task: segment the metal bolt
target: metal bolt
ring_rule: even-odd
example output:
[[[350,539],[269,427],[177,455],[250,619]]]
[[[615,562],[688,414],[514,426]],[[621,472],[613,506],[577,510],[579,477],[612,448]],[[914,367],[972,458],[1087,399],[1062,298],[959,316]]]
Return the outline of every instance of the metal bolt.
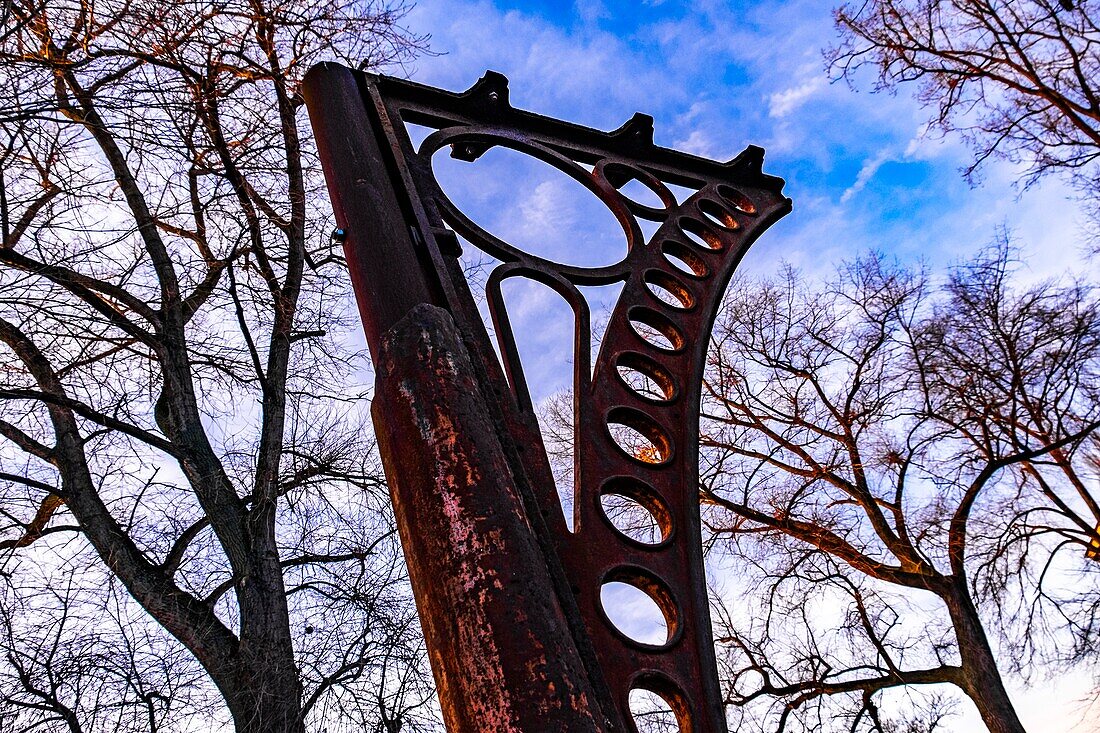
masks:
[[[491,91],[488,95],[489,100],[495,104],[499,100],[499,93],[495,91]]]

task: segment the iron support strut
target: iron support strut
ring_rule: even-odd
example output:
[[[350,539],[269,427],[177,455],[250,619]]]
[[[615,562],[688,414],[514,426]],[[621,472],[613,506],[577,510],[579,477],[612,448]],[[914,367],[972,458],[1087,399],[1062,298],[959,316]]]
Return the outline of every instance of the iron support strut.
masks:
[[[649,693],[663,700],[681,733],[727,732],[709,616],[699,505],[699,408],[710,332],[731,275],[755,239],[792,208],[780,179],[762,172],[763,150],[753,146],[724,163],[654,145],[651,118],[638,113],[616,131],[604,132],[512,108],[506,78],[491,71],[461,94],[323,63],[308,74],[304,91],[334,207],[378,380],[373,413],[397,519],[447,725],[451,733],[484,731],[638,733],[631,693]],[[624,255],[620,261],[595,268],[551,261],[492,235],[454,204],[435,177],[432,158],[448,148],[452,158],[470,163],[497,147],[531,156],[572,178],[606,206],[623,228]],[[568,523],[556,490],[502,290],[512,277],[537,282],[563,299],[574,315],[572,523]],[[639,638],[610,618],[601,591],[623,582],[652,599],[665,624],[665,639]],[[493,263],[483,285],[497,343],[491,341],[463,270],[459,236]],[[592,358],[592,317],[583,287],[618,284],[623,287]],[[649,190],[648,205],[627,194],[631,182]],[[428,136],[414,145],[409,125],[427,128]],[[658,224],[653,234],[643,235],[641,220]]]
[[[327,64],[311,71],[304,88],[338,226],[346,232],[344,247],[377,377],[372,412],[394,509],[447,728],[451,733],[565,731],[600,733],[621,730],[601,708],[572,636],[544,555],[535,537],[475,370],[450,313],[442,307],[435,276],[418,251],[403,204],[392,183],[394,172],[378,143],[377,120],[372,120],[351,70]],[[323,106],[341,110],[341,116],[317,113]]]

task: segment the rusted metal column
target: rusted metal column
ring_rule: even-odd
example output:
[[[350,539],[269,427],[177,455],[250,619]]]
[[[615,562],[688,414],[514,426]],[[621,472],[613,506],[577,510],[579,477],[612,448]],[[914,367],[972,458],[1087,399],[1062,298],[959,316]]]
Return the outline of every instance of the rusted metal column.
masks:
[[[338,225],[345,233],[344,247],[377,376],[372,412],[401,539],[447,727],[450,733],[567,731],[605,733],[615,730],[597,701],[553,585],[546,557],[535,539],[475,372],[450,313],[440,306],[438,276],[426,256],[407,202],[391,182],[398,178],[377,140],[383,139],[350,69],[326,64],[312,69],[303,86]]]
[[[448,730],[529,733],[540,731],[602,731],[607,730],[545,568],[545,562],[523,511],[521,501],[467,353],[448,311],[425,304],[417,307],[383,337],[377,366],[378,386],[372,407],[397,519]]]
[[[420,303],[442,304],[437,282],[422,247],[416,246],[406,208],[392,182],[395,177],[380,144],[377,123],[365,105],[354,72],[337,64],[322,64],[311,69],[304,82],[303,89],[337,224],[343,234],[343,245],[368,345],[373,358],[378,359],[382,334]],[[325,114],[326,110],[338,110],[338,114]]]

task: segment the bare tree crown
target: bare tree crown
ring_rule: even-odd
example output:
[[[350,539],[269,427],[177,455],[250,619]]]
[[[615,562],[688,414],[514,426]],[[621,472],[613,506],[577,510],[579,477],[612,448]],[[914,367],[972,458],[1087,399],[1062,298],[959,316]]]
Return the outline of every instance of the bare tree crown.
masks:
[[[967,172],[971,175],[992,155],[1028,165],[1029,182],[1050,171],[1064,171],[1093,199],[1098,191],[1096,165],[1100,154],[1100,6],[1093,0],[1022,0],[1018,2],[956,0],[874,0],[864,3],[843,5],[834,13],[843,41],[825,55],[834,72],[854,80],[860,67],[870,67],[877,72],[879,89],[891,89],[914,81],[918,86],[917,98],[933,110],[932,124],[945,131],[958,131],[971,143],[977,156]]]
[[[398,25],[405,8],[380,2],[174,2],[15,0],[6,3],[0,44],[0,474],[3,510],[5,652],[12,670],[0,673],[3,715],[27,729],[53,718],[76,730],[110,730],[108,705],[156,730],[204,713],[232,721],[240,731],[297,731],[309,720],[393,727],[416,720],[428,684],[380,476],[355,398],[361,380],[340,253],[329,240],[322,184],[308,136],[300,135],[298,81],[312,63],[330,58],[375,65],[406,60],[423,45]],[[104,673],[63,674],[83,639],[102,639]],[[144,662],[150,642],[174,670],[157,673]],[[29,600],[44,590],[51,602]]]
[[[1013,285],[1010,250],[1000,245],[938,282],[875,255],[846,266],[829,286],[816,290],[795,273],[761,284],[737,283],[715,334],[704,402],[704,495],[714,552],[731,552],[748,574],[754,606],[721,614],[732,703],[782,729],[831,729],[821,720],[846,720],[853,730],[885,730],[899,721],[879,710],[885,689],[951,684],[970,697],[991,731],[1023,731],[998,671],[1057,670],[1095,661],[1100,570],[1089,547],[1100,538],[1096,464],[1100,419],[1096,390],[1100,355],[1100,301],[1087,285],[1043,283],[1026,288]],[[914,709],[930,727],[952,708],[941,694],[933,694]]]

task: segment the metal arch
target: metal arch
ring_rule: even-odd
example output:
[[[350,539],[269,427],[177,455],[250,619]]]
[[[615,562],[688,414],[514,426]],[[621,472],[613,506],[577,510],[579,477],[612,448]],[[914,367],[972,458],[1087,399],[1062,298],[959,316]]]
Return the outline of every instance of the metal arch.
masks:
[[[651,119],[638,114],[615,132],[606,133],[514,109],[508,103],[507,79],[490,71],[467,92],[456,94],[396,79],[362,74],[357,78],[362,99],[372,116],[413,242],[435,300],[453,314],[487,392],[511,396],[492,406],[518,476],[524,475],[529,515],[596,696],[607,714],[606,730],[636,731],[627,700],[631,689],[646,689],[666,699],[685,733],[723,733],[726,727],[715,662],[703,566],[698,497],[698,410],[706,349],[716,312],[735,267],[758,235],[791,209],[782,192],[783,180],[762,173],[763,150],[753,147],[725,164],[654,146]],[[492,146],[506,147],[540,159],[573,178],[604,203],[622,226],[629,248],[621,261],[601,267],[581,267],[540,258],[483,230],[447,198],[432,173],[432,155],[448,145],[454,157],[472,162]],[[574,404],[575,416],[574,529],[570,533],[562,516],[500,288],[503,280],[527,277],[554,289],[570,305],[575,317]],[[607,582],[627,582],[649,595],[665,615],[670,638],[658,645],[636,642],[616,628],[602,609],[599,590]],[[500,262],[485,286],[505,370],[501,368],[456,259],[460,251],[455,233]],[[601,496],[612,493],[634,500],[652,514],[662,533],[660,541],[647,545],[620,532],[602,509]],[[577,286],[623,283],[591,373],[589,369],[589,311]],[[638,180],[661,200],[663,208],[646,207],[619,192],[631,180]],[[640,454],[618,440],[612,426],[622,426],[644,436],[652,448]],[[436,129],[415,149],[404,126],[411,123]],[[637,390],[619,371],[638,372],[658,390]],[[636,217],[661,223],[653,237],[645,241]],[[679,204],[666,184],[686,186],[696,191]]]

